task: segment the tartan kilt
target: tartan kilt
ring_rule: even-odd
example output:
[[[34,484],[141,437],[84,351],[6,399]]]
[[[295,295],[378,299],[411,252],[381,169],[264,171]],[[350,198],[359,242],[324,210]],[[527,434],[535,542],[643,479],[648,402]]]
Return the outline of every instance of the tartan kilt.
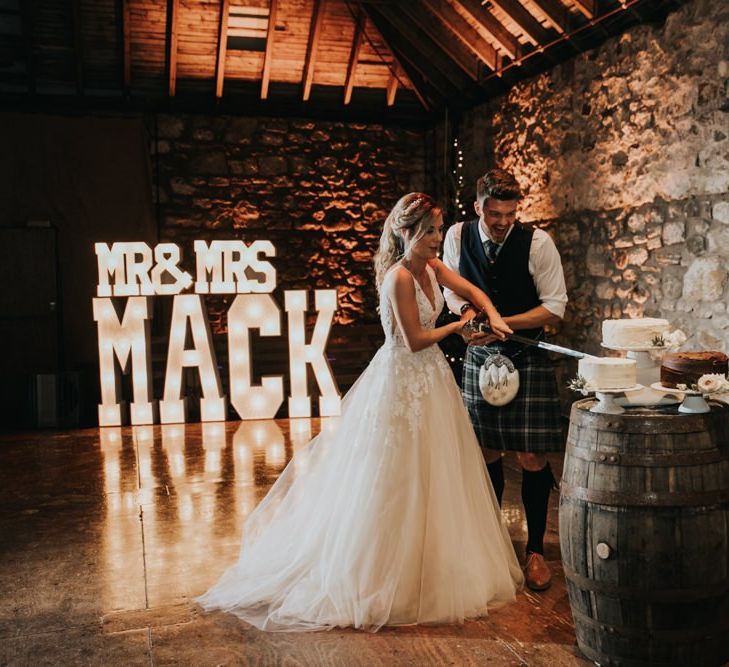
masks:
[[[463,368],[462,394],[480,445],[489,449],[538,453],[563,451],[564,443],[559,396],[553,366],[546,353],[536,348],[530,347],[517,350],[492,347],[468,345]],[[520,385],[517,395],[509,404],[500,407],[492,406],[484,400],[479,388],[479,372],[487,357],[501,352],[510,358],[518,370]]]

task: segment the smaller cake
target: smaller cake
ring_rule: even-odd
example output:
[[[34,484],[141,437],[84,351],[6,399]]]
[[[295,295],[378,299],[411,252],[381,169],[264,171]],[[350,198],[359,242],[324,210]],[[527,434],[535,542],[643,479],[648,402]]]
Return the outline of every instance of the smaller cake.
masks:
[[[667,320],[655,318],[643,318],[641,319],[628,319],[604,320],[602,324],[602,341],[605,346],[612,348],[646,348],[653,347],[655,339],[661,339],[669,332],[669,324]]]
[[[660,383],[665,387],[675,388],[680,384],[689,387],[697,382],[702,375],[709,374],[717,374],[726,375],[729,369],[729,358],[726,354],[716,351],[703,351],[701,352],[685,352],[669,353],[664,356],[660,370]]]
[[[632,359],[586,357],[579,360],[578,365],[578,374],[584,378],[591,389],[598,391],[603,390],[624,389],[632,387],[637,383],[637,376],[636,361]]]

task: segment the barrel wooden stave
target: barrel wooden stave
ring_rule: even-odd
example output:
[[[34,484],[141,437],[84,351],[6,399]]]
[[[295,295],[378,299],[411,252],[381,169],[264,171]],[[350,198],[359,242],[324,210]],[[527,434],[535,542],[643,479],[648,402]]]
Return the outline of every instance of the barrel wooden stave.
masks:
[[[728,408],[715,406],[709,415],[606,416],[586,412],[590,402],[581,401],[573,407],[560,503],[560,535],[567,585],[580,647],[589,657],[605,664],[723,664],[729,657],[729,435]],[[611,552],[604,558],[598,557],[598,545]]]

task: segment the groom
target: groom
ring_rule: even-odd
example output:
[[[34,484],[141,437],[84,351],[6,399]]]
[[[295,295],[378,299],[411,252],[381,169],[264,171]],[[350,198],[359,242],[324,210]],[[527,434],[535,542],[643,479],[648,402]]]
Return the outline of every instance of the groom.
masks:
[[[525,576],[527,585],[534,590],[544,590],[551,585],[551,574],[543,555],[543,540],[546,529],[548,500],[555,481],[544,453],[563,450],[563,439],[557,386],[551,362],[542,350],[507,341],[503,344],[490,335],[479,334],[470,338],[464,363],[462,393],[485,458],[492,483],[500,504],[504,488],[504,477],[501,457],[504,451],[514,451],[523,470],[521,494],[528,527]],[[477,180],[476,219],[455,225],[448,230],[444,244],[444,263],[487,293],[508,325],[517,333],[532,338],[544,336],[543,325],[558,323],[563,317],[567,300],[564,276],[559,254],[548,233],[516,222],[516,213],[521,194],[518,183],[512,174],[501,169],[493,169]],[[479,391],[479,370],[489,356],[497,353],[507,355],[519,371],[520,387],[514,401],[502,407],[490,406]],[[447,288],[444,294],[450,310],[466,320],[478,315],[474,307]]]

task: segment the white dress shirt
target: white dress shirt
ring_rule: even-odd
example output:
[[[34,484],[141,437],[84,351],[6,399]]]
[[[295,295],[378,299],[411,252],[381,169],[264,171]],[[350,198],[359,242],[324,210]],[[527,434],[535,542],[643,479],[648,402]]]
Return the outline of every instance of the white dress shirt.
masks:
[[[559,253],[551,237],[543,230],[535,228],[529,254],[528,269],[534,281],[537,293],[542,306],[562,319],[568,301],[563,270]],[[444,243],[443,261],[449,268],[458,273],[461,249],[461,238],[463,223],[457,223],[448,230]],[[447,287],[443,289],[446,302],[451,312],[460,314],[461,307],[469,302]],[[478,230],[482,244],[492,239],[479,221]],[[513,224],[505,236],[504,243],[514,228]],[[503,246],[502,242],[497,251],[497,256]]]

